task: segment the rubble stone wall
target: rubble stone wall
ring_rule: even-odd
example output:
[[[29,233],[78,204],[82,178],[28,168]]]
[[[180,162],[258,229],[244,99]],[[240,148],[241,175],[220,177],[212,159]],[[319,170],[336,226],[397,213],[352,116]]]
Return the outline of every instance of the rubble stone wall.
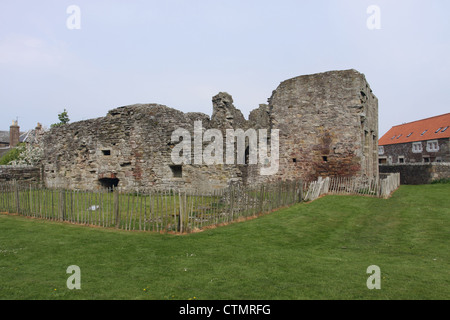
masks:
[[[270,120],[270,127],[280,129],[280,150],[279,169],[278,173],[268,179],[285,180],[295,176],[310,180],[322,176],[350,176],[365,175],[370,177],[378,175],[377,143],[378,139],[378,101],[369,86],[364,75],[353,69],[343,71],[334,71],[298,77],[282,82],[269,100]]]
[[[450,163],[405,163],[401,164],[384,164],[380,165],[380,173],[400,173],[400,178],[401,184],[407,185],[411,185],[428,184],[434,181],[444,179],[450,179]]]
[[[45,184],[49,187],[59,187],[90,190],[113,185],[125,191],[174,188],[208,190],[222,188],[237,181],[253,185],[275,180],[312,179],[322,176],[373,176],[378,174],[377,148],[378,134],[378,102],[363,75],[355,70],[344,70],[303,76],[284,81],[273,93],[267,104],[262,104],[250,113],[248,119],[234,106],[232,96],[223,91],[212,98],[213,109],[212,116],[200,113],[186,113],[158,104],[139,104],[113,109],[104,117],[67,124],[52,129],[43,136],[44,156],[43,163]],[[248,164],[249,151],[247,147],[247,164],[226,164],[226,129],[266,129],[269,136],[275,129],[279,130],[279,148],[278,171],[272,175],[261,175],[260,169],[268,164]],[[195,162],[193,150],[190,163],[175,166],[170,155],[178,145],[171,140],[172,134],[176,129],[183,128],[190,133],[192,147],[196,143],[195,121],[201,121],[203,133],[210,129],[217,129],[223,134],[223,162],[211,165]],[[202,141],[202,148],[206,147],[212,141]]]
[[[39,183],[41,180],[41,168],[34,166],[28,166],[20,165],[16,166],[8,165],[3,166],[3,164],[0,168],[0,182],[12,181],[16,180],[17,181],[29,183]]]

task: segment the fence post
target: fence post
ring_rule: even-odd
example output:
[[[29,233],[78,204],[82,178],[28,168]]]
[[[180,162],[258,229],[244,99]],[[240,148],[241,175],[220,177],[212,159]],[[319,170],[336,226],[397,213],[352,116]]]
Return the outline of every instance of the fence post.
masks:
[[[180,207],[179,214],[179,226],[180,224],[179,231],[181,235],[183,232],[183,219],[182,221],[183,212],[182,207],[183,209],[182,201],[181,192],[180,189],[178,193],[179,197],[179,209]]]
[[[15,181],[15,190],[16,206],[16,210],[17,214],[20,214],[20,205],[19,192],[19,188],[18,183],[19,182]]]
[[[234,186],[232,185],[230,185],[229,190],[230,188],[230,193],[229,191],[230,197],[230,204],[229,221],[233,221],[234,209],[234,197],[235,195],[234,190]]]
[[[261,185],[260,189],[259,202],[259,213],[257,214],[261,214],[263,209],[263,199],[264,185]]]
[[[299,202],[303,202],[304,198],[304,181],[302,180],[300,180],[300,190],[299,195],[300,199],[299,197]]]
[[[64,221],[65,219],[65,192],[62,190],[60,190],[59,193],[59,215],[61,220]]]
[[[30,182],[29,187],[29,215],[31,216],[35,216],[33,210],[33,199],[32,186]]]
[[[185,215],[183,219],[183,225],[184,223],[183,229],[185,232],[189,232],[189,218],[188,211],[187,194],[187,190],[184,190],[183,205],[184,212],[182,213]]]
[[[119,205],[119,194],[118,189],[114,189],[113,194],[113,210],[115,218],[116,229],[118,229],[120,224]]]

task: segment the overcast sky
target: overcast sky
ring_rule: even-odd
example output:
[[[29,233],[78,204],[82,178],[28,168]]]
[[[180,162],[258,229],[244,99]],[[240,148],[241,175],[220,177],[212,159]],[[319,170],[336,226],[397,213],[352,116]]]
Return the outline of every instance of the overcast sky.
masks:
[[[211,97],[224,90],[233,96],[235,106],[246,116],[261,103],[265,103],[280,82],[296,76],[333,70],[354,69],[364,73],[374,93],[379,98],[379,125],[380,137],[394,125],[450,112],[450,1],[378,0],[267,1],[257,0],[168,0],[161,1],[115,0],[53,0],[28,1],[18,0],[0,0],[0,130],[8,130],[13,120],[18,119],[22,130],[32,129],[39,122],[48,127],[58,121],[57,114],[67,108],[71,122],[105,116],[109,109],[137,103],[159,103],[184,111],[202,112],[212,115]],[[81,11],[77,17],[75,11],[67,10],[72,4]],[[379,8],[379,15],[368,9],[372,4]]]

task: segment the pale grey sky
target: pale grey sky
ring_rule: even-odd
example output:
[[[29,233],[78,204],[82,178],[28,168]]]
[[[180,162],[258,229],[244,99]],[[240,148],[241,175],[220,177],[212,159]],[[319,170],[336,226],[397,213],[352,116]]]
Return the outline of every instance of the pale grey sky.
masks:
[[[212,110],[211,98],[221,90],[233,95],[235,105],[246,115],[261,103],[265,103],[280,82],[299,75],[352,68],[364,73],[379,102],[379,127],[381,136],[394,125],[450,112],[449,86],[450,82],[450,2],[445,0],[418,1],[414,0],[338,0],[307,1],[291,0],[266,1],[258,0],[168,0],[164,1],[74,0],[42,1],[2,0],[0,4],[0,130],[8,130],[12,120],[18,118],[22,130],[33,129],[38,121],[47,126],[58,121],[57,114],[67,108],[72,122],[103,116],[112,108],[137,103],[159,103],[184,111],[203,112],[210,115]],[[373,15],[366,11],[371,4],[380,8],[380,29],[369,30],[366,22]],[[79,21],[81,29],[69,29],[66,24],[73,16],[66,10],[72,4],[80,9]]]

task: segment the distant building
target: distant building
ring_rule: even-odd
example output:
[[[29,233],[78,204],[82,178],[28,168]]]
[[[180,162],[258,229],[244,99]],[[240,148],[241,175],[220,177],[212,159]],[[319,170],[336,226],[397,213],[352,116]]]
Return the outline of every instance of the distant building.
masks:
[[[20,128],[16,120],[13,120],[13,122],[11,126],[9,131],[0,131],[0,157],[7,153],[10,149],[15,147],[20,141],[20,135],[21,137]]]
[[[39,122],[34,130],[29,130],[25,132],[20,132],[20,128],[17,120],[13,120],[12,124],[9,131],[0,131],[0,157],[7,153],[10,149],[15,148],[19,143],[23,142],[36,143],[37,139],[44,131],[41,124]]]
[[[9,148],[10,142],[9,144],[10,139],[9,135],[9,131],[0,131],[0,149],[7,148]]]
[[[381,137],[378,144],[379,148],[378,152],[380,164],[415,163],[444,162],[450,162],[450,113],[445,114],[392,127],[386,134]]]

